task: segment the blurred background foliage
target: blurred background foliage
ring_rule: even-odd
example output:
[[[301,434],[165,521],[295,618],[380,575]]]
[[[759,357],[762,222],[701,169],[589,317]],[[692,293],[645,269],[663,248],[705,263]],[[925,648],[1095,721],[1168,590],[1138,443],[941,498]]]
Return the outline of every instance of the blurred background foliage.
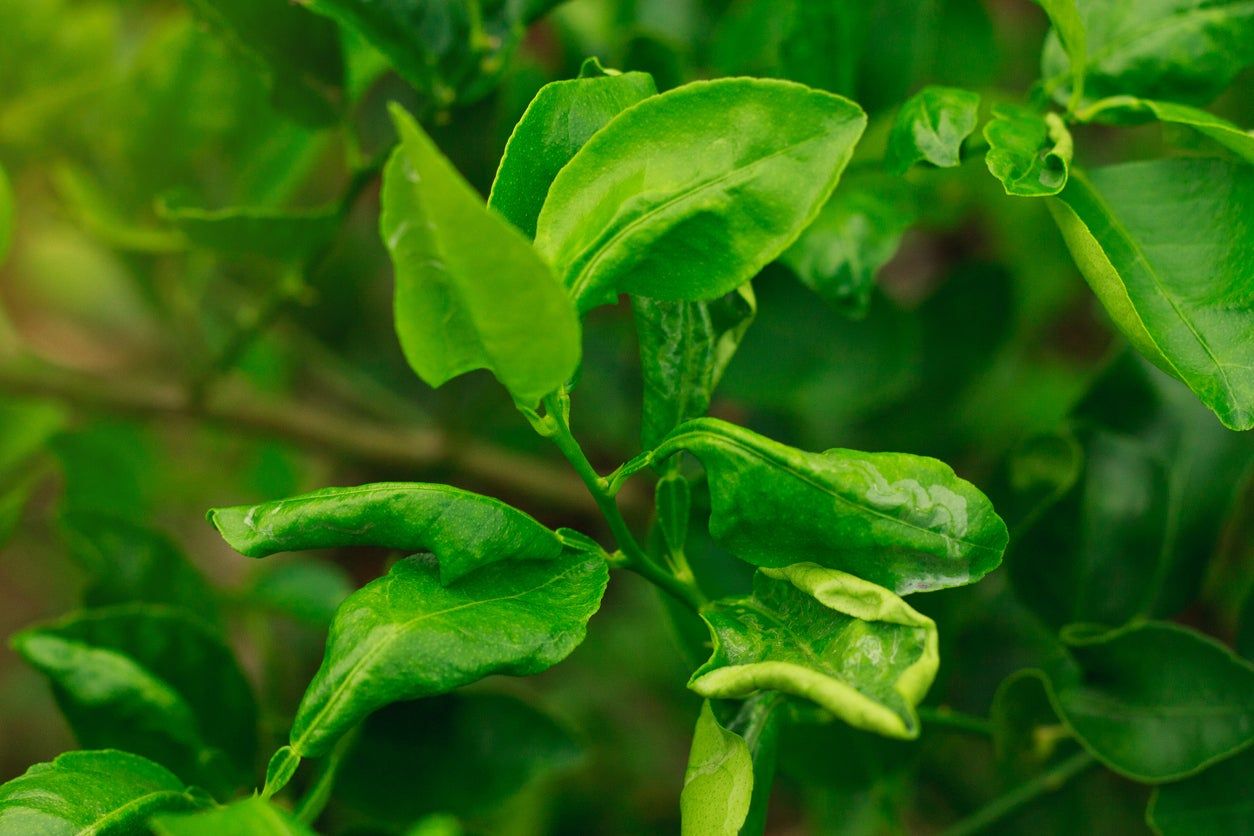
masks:
[[[743,74],[790,78],[854,98],[872,119],[845,180],[876,177],[895,106],[926,83],[978,89],[989,104],[1020,99],[1037,77],[1047,17],[1027,0],[870,0],[854,3],[754,0],[487,1],[478,42],[452,11],[431,25],[427,54],[413,56],[398,74],[367,44],[295,5],[262,2],[232,25],[208,0],[0,0],[0,159],[17,214],[0,285],[0,635],[83,604],[142,600],[188,605],[225,628],[255,684],[263,710],[263,747],[280,742],[304,685],[317,665],[329,616],[348,589],[377,574],[385,555],[340,553],[252,562],[231,554],[202,520],[208,506],[262,501],[326,485],[397,479],[442,481],[494,493],[550,524],[597,530],[595,510],[484,373],[430,391],[412,377],[391,328],[391,271],[377,233],[377,166],[392,140],[384,105],[398,99],[416,114],[467,178],[485,193],[511,128],[542,83],[576,75],[584,58],[653,74],[662,90],[696,78]],[[1006,676],[1040,663],[1049,627],[1164,615],[1254,652],[1249,596],[1254,537],[1250,434],[1226,432],[1186,390],[1127,352],[1074,267],[1042,201],[1007,199],[978,154],[954,170],[916,169],[908,177],[906,221],[884,248],[875,289],[860,317],[823,303],[778,263],[754,282],[760,307],[712,410],[796,447],[894,450],[939,456],[989,492],[1013,531],[1005,568],[981,584],[911,599],[941,625],[943,666],[928,705],[987,717]],[[533,680],[490,679],[463,695],[390,708],[368,723],[327,826],[366,832],[379,817],[451,812],[487,833],[672,833],[697,699],[682,688],[690,669],[662,601],[631,576],[617,579],[585,642],[567,663]],[[796,726],[782,742],[771,833],[936,832],[1074,751],[1075,743],[1036,734],[1030,747],[1013,746],[1025,708],[964,729],[938,722],[913,743],[891,742],[836,724]],[[611,467],[638,451],[640,380],[629,308],[598,309],[587,324],[575,419],[599,466]],[[998,833],[1139,833],[1149,789],[1093,769],[999,824]],[[0,781],[75,745],[41,677],[0,648]],[[1080,165],[1157,156],[1164,141],[1158,128],[1079,127],[1075,144]],[[744,589],[749,575],[707,543],[693,558],[712,591]],[[1245,126],[1254,112],[1254,78],[1248,70],[1211,109]],[[263,51],[231,25],[269,33]],[[628,508],[641,520],[644,496],[629,495]]]

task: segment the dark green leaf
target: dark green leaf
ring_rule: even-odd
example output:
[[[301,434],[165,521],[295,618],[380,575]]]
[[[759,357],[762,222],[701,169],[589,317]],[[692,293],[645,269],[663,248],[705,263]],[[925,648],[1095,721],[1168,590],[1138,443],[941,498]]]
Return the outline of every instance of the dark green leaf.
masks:
[[[619,115],[587,142],[555,179],[537,223],[536,247],[565,282],[581,311],[614,301],[620,292],[673,300],[714,299],[744,284],[785,249],[813,219],[836,184],[866,123],[861,108],[848,100],[788,82],[744,78],[693,83],[646,100]]]
[[[1030,109],[1014,105],[995,105],[992,111],[994,117],[984,126],[983,133],[990,146],[985,159],[989,171],[1001,182],[1008,195],[1036,197],[1058,194],[1066,185],[1073,149],[1071,136],[1061,118],[1052,112],[1041,115]]]
[[[1254,229],[1247,220],[1254,203],[1254,169],[1248,166],[1208,159],[1169,159],[1074,172],[1060,200],[1050,202],[1051,210],[1079,267],[1116,324],[1140,352],[1165,371],[1183,381],[1230,429],[1254,428],[1254,341],[1247,338],[1254,330],[1254,282]],[[1200,193],[1198,183],[1208,184]]]
[[[713,395],[744,334],[756,316],[756,301],[751,284],[745,284],[724,297],[708,302],[667,301],[633,295],[632,307],[636,325],[643,382],[642,443],[646,449],[656,446],[668,433],[685,420],[706,415]]]
[[[1116,124],[1139,123],[1153,118],[1164,123],[1186,126],[1211,139],[1248,162],[1254,163],[1254,135],[1229,122],[1206,111],[1185,105],[1126,96],[1117,96],[1097,101],[1076,116],[1086,121]]]
[[[258,797],[254,796],[233,802],[228,805],[192,814],[166,815],[155,816],[151,823],[152,831],[159,836],[222,836],[227,833],[233,836],[313,836],[314,832],[287,812]]]
[[[837,309],[854,317],[864,316],[869,305],[878,270],[894,256],[905,232],[915,220],[914,198],[909,186],[899,179],[878,175],[850,175],[835,191],[816,219],[779,259],[805,284]]]
[[[680,426],[657,449],[633,461],[627,470],[636,470],[685,450],[698,458],[706,468],[712,499],[710,534],[739,557],[758,566],[779,567],[807,560],[848,572],[902,594],[939,589],[974,582],[998,566],[1007,541],[1007,529],[985,496],[942,462],[931,458],[895,453],[863,453],[839,448],[814,454],[788,447],[729,423],[713,419],[697,419]]]
[[[443,693],[492,674],[529,675],[545,670],[565,658],[583,640],[586,622],[598,608],[607,580],[607,565],[598,555],[568,554],[549,561],[531,561],[490,565],[448,587],[441,586],[435,567],[418,557],[403,560],[385,577],[368,584],[345,601],[332,625],[323,664],[306,692],[293,722],[291,746],[301,757],[323,755],[340,736],[368,714],[392,702]]]
[[[1244,753],[1221,762],[1190,778],[1157,788],[1152,797],[1146,814],[1147,822],[1160,836],[1229,836],[1254,832],[1254,802],[1249,793],[1250,776],[1254,773],[1254,749],[1247,749]]]
[[[408,823],[439,810],[473,817],[501,804],[543,774],[570,766],[581,752],[569,731],[548,715],[515,698],[489,694],[456,694],[388,706],[368,718],[343,766],[335,794],[344,804],[383,822]]]
[[[11,639],[17,653],[51,679],[55,696],[81,744],[91,748],[122,747],[160,762],[190,780],[218,789],[251,776],[257,741],[257,710],[248,684],[225,643],[198,618],[157,605],[126,605],[74,614],[62,620],[22,630]]]
[[[458,375],[481,367],[492,371],[518,402],[530,407],[565,383],[574,373],[580,358],[580,328],[573,306],[559,283],[519,230],[488,209],[417,124],[397,105],[391,110],[401,141],[384,170],[382,233],[396,271],[395,317],[397,332],[409,363],[427,384],[437,386]]]
[[[92,834],[103,836],[142,832],[149,816],[159,812],[191,810],[203,805],[207,800],[190,791],[176,776],[157,764],[136,755],[120,751],[69,751],[51,762],[34,765],[22,775],[0,786],[0,833],[9,836]]]
[[[810,700],[854,726],[889,736],[911,738],[918,735],[919,725],[915,709],[932,683],[939,661],[935,624],[891,592],[857,577],[810,563],[801,563],[778,569],[760,569],[755,576],[752,597],[715,602],[701,611],[714,637],[714,655],[690,678],[689,687],[706,698],[743,698],[759,691],[772,690]]]
[[[516,125],[505,148],[488,201],[489,205],[530,237],[535,237],[537,219],[554,178],[591,136],[623,110],[657,93],[652,77],[644,73],[606,73],[594,59],[589,59],[580,78],[550,83],[540,90]]]
[[[347,573],[339,565],[319,560],[302,559],[266,564],[247,595],[249,602],[312,624],[323,626],[329,625],[339,604],[352,593],[355,587]]]
[[[900,174],[919,162],[926,162],[939,167],[952,167],[961,164],[960,151],[962,143],[976,128],[980,99],[979,93],[952,87],[929,86],[921,90],[906,101],[897,113],[889,138],[885,161],[890,170]]]
[[[339,34],[335,25],[307,11],[302,4],[283,0],[186,0],[195,12],[216,30],[267,79],[276,105],[304,123],[316,126],[334,122],[338,117],[344,71]]]
[[[258,255],[291,262],[305,261],[332,237],[339,222],[339,213],[336,207],[296,211],[258,207],[233,207],[214,210],[164,200],[157,203],[158,214],[178,228],[194,245],[229,255]]]
[[[377,546],[409,552],[433,552],[440,561],[440,578],[446,585],[483,565],[502,560],[547,560],[557,556],[562,546],[556,535],[529,516],[495,499],[448,486],[419,483],[378,483],[349,488],[328,488],[291,498],[253,506],[212,509],[208,518],[231,547],[248,557],[263,557],[283,551],[352,546]]]
[[[1085,96],[1092,99],[1123,94],[1203,105],[1222,91],[1242,69],[1254,61],[1254,13],[1246,0],[1157,0],[1151,3],[1117,3],[1106,0],[1076,0],[1086,37]],[[1047,38],[1042,55],[1042,73],[1047,87],[1059,102],[1067,102],[1071,95],[1071,62],[1056,29]]]

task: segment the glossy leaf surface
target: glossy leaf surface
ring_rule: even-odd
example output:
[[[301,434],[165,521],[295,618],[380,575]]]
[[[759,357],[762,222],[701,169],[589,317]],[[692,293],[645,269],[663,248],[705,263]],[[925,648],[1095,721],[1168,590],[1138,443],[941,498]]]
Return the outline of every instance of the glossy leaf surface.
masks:
[[[915,709],[931,684],[939,662],[936,625],[891,592],[857,577],[810,563],[801,563],[778,569],[761,569],[755,576],[752,597],[714,602],[701,612],[714,638],[714,655],[693,675],[688,687],[705,697],[746,697],[758,691],[772,690],[810,700],[856,727],[894,737],[914,738],[920,728]]]
[[[852,175],[845,178],[814,221],[779,259],[808,287],[837,309],[854,317],[864,316],[870,303],[877,273],[895,254],[905,232],[915,220],[916,210],[910,186],[897,178],[875,175]]]
[[[1254,427],[1254,342],[1248,338],[1254,327],[1254,228],[1248,221],[1254,202],[1254,168],[1212,159],[1169,159],[1126,164],[1073,174],[1066,191],[1049,205],[1078,266],[1118,327],[1144,356],[1183,382],[1232,430]]]
[[[1241,754],[1214,765],[1195,776],[1157,788],[1152,796],[1146,815],[1147,822],[1160,836],[1226,836],[1254,831],[1254,814],[1249,796],[1249,780],[1254,771],[1254,749],[1248,749]]]
[[[751,285],[747,284],[722,297],[708,302],[666,301],[637,296],[631,299],[638,338],[643,382],[642,443],[646,449],[655,446],[673,429],[686,420],[706,415],[714,392],[756,313],[756,300]]]
[[[505,148],[488,201],[489,205],[530,237],[535,237],[537,219],[554,178],[591,136],[623,110],[655,94],[657,90],[651,75],[639,72],[617,73],[604,71],[594,59],[588,59],[579,78],[549,83],[540,89],[516,125]]]
[[[984,126],[983,133],[990,146],[985,158],[988,169],[1001,182],[1008,195],[1036,197],[1058,194],[1066,185],[1073,152],[1073,143],[1069,132],[1059,116],[1053,113],[1039,114],[1029,109],[1013,105],[998,105],[993,108],[993,118]]]
[[[175,226],[196,246],[230,255],[259,255],[283,261],[298,262],[307,259],[326,244],[334,234],[339,221],[339,212],[334,208],[291,211],[261,207],[233,207],[221,209],[209,209],[168,201],[158,202],[158,213]]]
[[[299,706],[290,736],[293,749],[302,757],[321,755],[347,730],[373,711],[393,702],[444,693],[492,674],[531,675],[562,661],[583,639],[587,620],[596,612],[607,581],[606,563],[598,556],[569,554],[550,560],[491,565],[447,588],[440,585],[435,567],[420,558],[408,558],[395,565],[388,575],[367,585],[344,602],[331,628],[325,658]]]
[[[173,774],[163,767],[137,755],[114,750],[68,752],[51,761],[32,766],[22,775],[0,786],[0,834],[7,836],[97,834],[104,836],[143,832],[146,820],[155,813],[192,810],[206,803],[207,799],[193,793]]]
[[[903,173],[916,163],[925,162],[938,167],[954,167],[960,164],[960,150],[963,142],[976,128],[980,99],[979,93],[952,87],[929,86],[921,90],[906,101],[896,115],[889,138],[885,161],[888,168],[897,173]]]
[[[1244,67],[1254,61],[1254,11],[1246,0],[1150,0],[1146,2],[1109,2],[1105,0],[1076,0],[1088,44],[1084,93],[1089,99],[1124,94],[1203,105],[1221,92]],[[1071,63],[1056,31],[1049,34],[1042,55],[1042,77],[1059,102],[1066,102],[1070,96]]]
[[[1228,121],[1201,109],[1172,102],[1158,101],[1127,96],[1117,96],[1098,101],[1079,115],[1087,120],[1106,123],[1120,124],[1135,123],[1154,118],[1166,124],[1183,125],[1213,140],[1248,162],[1254,163],[1254,135]]]
[[[259,505],[210,510],[209,519],[232,548],[249,557],[265,557],[277,552],[352,546],[376,546],[410,552],[432,552],[439,558],[441,582],[448,584],[479,567],[501,560],[551,559],[557,556],[562,546],[556,535],[526,514],[498,500],[445,485],[418,483],[379,483],[347,488],[326,488],[311,493]]]
[[[946,588],[976,581],[998,565],[1007,541],[1007,530],[986,497],[943,463],[931,458],[895,453],[865,453],[837,448],[819,454],[800,451],[718,419],[697,419],[680,426],[652,453],[634,461],[632,467],[641,467],[685,450],[698,458],[707,470],[712,500],[710,533],[724,546],[744,560],[759,566],[778,567],[806,561],[847,572],[902,594]]]
[[[537,223],[536,247],[557,272],[582,311],[614,301],[620,292],[673,300],[712,300],[742,285],[789,246],[815,216],[835,186],[865,126],[865,114],[851,101],[788,82],[745,78],[692,83],[644,101],[619,115],[582,147],[555,179]]]
[[[311,836],[315,832],[299,821],[290,813],[254,795],[220,807],[191,814],[166,814],[155,817],[151,824],[153,832],[159,836],[220,836],[225,833],[234,836]]]
[[[409,115],[396,106],[391,112],[401,141],[385,168],[382,204],[381,232],[396,271],[395,324],[405,356],[420,378],[435,387],[465,372],[481,368],[489,369],[521,404],[533,406],[572,377],[580,358],[580,326],[566,293],[523,235],[504,219],[490,210]]]
[[[81,744],[89,748],[123,748],[162,763],[190,782],[203,783],[215,788],[251,774],[257,741],[257,709],[249,686],[225,642],[197,618],[170,608],[152,605],[126,605],[74,614],[62,620],[24,630],[11,639],[15,651],[51,680],[57,701]]]

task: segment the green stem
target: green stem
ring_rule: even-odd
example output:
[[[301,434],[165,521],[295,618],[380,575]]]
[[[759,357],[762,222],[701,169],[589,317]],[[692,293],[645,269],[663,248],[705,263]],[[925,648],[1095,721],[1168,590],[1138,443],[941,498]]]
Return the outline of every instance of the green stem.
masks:
[[[992,725],[987,719],[980,717],[959,712],[946,708],[919,707],[916,712],[923,724],[992,737],[993,732]]]
[[[622,566],[642,576],[694,611],[699,610],[706,602],[705,597],[691,580],[678,578],[656,564],[639,544],[623,517],[607,481],[597,473],[570,430],[567,415],[567,403],[554,394],[543,399],[546,413],[543,419],[544,434],[548,435],[569,462],[588,490],[608,524],[612,535],[625,558]]]
[[[979,833],[1043,795],[1056,791],[1074,777],[1094,764],[1094,759],[1086,750],[1075,754],[1043,773],[1005,794],[943,832],[942,836],[968,836]]]

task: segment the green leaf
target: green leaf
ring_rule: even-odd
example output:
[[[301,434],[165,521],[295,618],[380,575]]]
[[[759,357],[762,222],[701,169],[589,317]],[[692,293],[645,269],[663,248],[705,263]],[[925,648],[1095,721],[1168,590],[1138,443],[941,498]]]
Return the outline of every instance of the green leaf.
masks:
[[[34,765],[22,775],[0,786],[0,834],[7,836],[78,834],[117,834],[143,832],[146,820],[157,812],[191,810],[203,805],[206,799],[192,792],[173,774],[161,766],[142,757],[122,751],[69,751],[50,762]]]
[[[381,822],[408,823],[437,811],[475,817],[501,805],[542,775],[571,766],[581,753],[570,731],[546,713],[518,699],[504,695],[467,693],[394,704],[368,717],[341,770],[335,796],[342,804]]]
[[[393,702],[444,693],[492,674],[529,675],[543,671],[565,658],[583,639],[588,619],[597,611],[608,578],[606,564],[599,556],[568,554],[552,560],[490,565],[448,587],[441,586],[434,566],[414,556],[396,564],[388,575],[367,585],[344,602],[331,628],[325,658],[299,706],[291,733],[291,746],[300,757],[323,755],[339,737],[371,712]]]
[[[554,178],[589,138],[623,110],[655,94],[657,90],[651,75],[638,72],[621,73],[603,70],[595,59],[588,59],[579,78],[553,82],[542,87],[515,126],[504,151],[488,200],[489,205],[530,237],[535,237],[537,219]]]
[[[812,701],[855,727],[893,737],[914,738],[920,727],[915,709],[934,679],[939,661],[935,624],[888,590],[848,574],[806,562],[779,569],[760,569],[755,575],[752,597],[716,601],[701,611],[715,641],[712,657],[690,678],[689,687],[705,698],[743,698],[760,691],[772,690]]]
[[[1061,118],[1052,112],[1043,115],[1024,107],[1003,104],[992,107],[993,118],[984,126],[983,134],[990,146],[985,158],[988,169],[1001,182],[1007,195],[1037,197],[1058,194],[1066,185],[1073,152],[1072,138]]]
[[[267,79],[273,100],[278,107],[300,121],[313,126],[324,125],[338,120],[344,71],[339,34],[334,24],[311,13],[299,3],[279,0],[185,0],[195,13],[216,30]]]
[[[553,266],[582,311],[614,301],[619,293],[688,301],[714,299],[742,285],[789,246],[814,217],[833,190],[865,126],[865,115],[855,103],[793,83],[771,80],[725,79],[693,83],[645,100],[623,112],[589,140],[555,178],[537,223],[536,248]]]
[[[1092,99],[1123,94],[1203,105],[1219,94],[1243,68],[1254,62],[1254,10],[1247,0],[1155,0],[1151,3],[1116,3],[1105,0],[1076,0],[1086,37],[1085,96]],[[1047,88],[1061,104],[1071,98],[1072,62],[1059,36],[1066,38],[1071,34],[1056,27],[1047,38],[1042,54],[1042,74]]]
[[[938,167],[953,167],[961,164],[960,152],[962,143],[975,129],[978,119],[980,96],[975,92],[953,87],[930,86],[924,88],[907,100],[898,111],[889,136],[885,162],[890,171],[901,174],[918,162],[926,162]]]
[[[332,238],[339,223],[339,208],[332,207],[303,210],[287,210],[263,207],[232,207],[215,210],[192,206],[165,199],[157,202],[157,214],[175,226],[194,244],[206,249],[230,255],[257,255],[289,262],[300,262],[309,258]]]
[[[285,551],[354,546],[377,546],[409,552],[433,552],[439,560],[441,582],[447,584],[482,566],[501,560],[548,560],[557,556],[562,546],[556,535],[526,514],[498,500],[445,485],[417,483],[377,483],[348,488],[327,488],[287,499],[252,506],[212,509],[207,517],[232,548],[249,557],[258,558]]]
[[[1077,0],[1036,0],[1047,13],[1052,25],[1051,32],[1063,49],[1070,64],[1070,72],[1072,92],[1068,105],[1069,110],[1073,110],[1083,98],[1084,83],[1088,58],[1087,35],[1077,4]]]
[[[1254,771],[1254,749],[1247,749],[1244,753],[1221,762],[1190,778],[1157,788],[1151,798],[1146,815],[1147,822],[1160,836],[1227,836],[1254,831],[1254,801],[1250,799],[1249,780]]]
[[[816,219],[779,260],[797,275],[801,282],[838,310],[853,317],[863,317],[869,306],[877,272],[895,255],[905,232],[915,220],[916,211],[911,187],[899,179],[880,175],[854,175],[847,178],[833,194]]]
[[[313,836],[314,832],[289,813],[254,795],[220,807],[191,814],[171,815],[167,814],[154,817],[150,824],[153,832],[159,836],[220,836],[225,833],[234,836]]]
[[[530,407],[565,383],[574,374],[580,355],[580,325],[568,296],[522,234],[504,219],[487,209],[469,184],[461,177],[412,118],[396,105],[391,112],[401,140],[384,171],[381,232],[396,271],[395,324],[405,356],[419,377],[434,387],[470,370],[486,368],[498,378],[518,402]]]
[[[170,608],[153,605],[126,605],[74,614],[61,620],[25,629],[10,639],[16,652],[52,680],[54,695],[81,744],[90,748],[121,747],[164,764],[187,780],[205,784],[216,790],[247,780],[251,775],[257,742],[257,710],[249,685],[224,641],[199,619]]]
[[[1155,118],[1160,122],[1186,126],[1211,139],[1233,152],[1247,162],[1254,163],[1254,135],[1223,119],[1203,110],[1185,105],[1126,96],[1117,96],[1097,101],[1076,116],[1084,120],[1112,124],[1133,124]]]
[[[1254,667],[1215,641],[1193,631],[1168,623],[1144,622],[1118,630],[1093,634],[1073,629],[1063,632],[1078,666],[1071,676],[1054,676],[1053,695],[1056,710],[1090,752],[1110,768],[1134,780],[1153,783],[1183,779],[1254,744]]]
[[[805,561],[851,573],[903,595],[972,583],[998,566],[1007,541],[1007,529],[985,496],[943,463],[931,458],[895,453],[865,453],[837,448],[821,453],[808,453],[773,441],[736,425],[707,417],[683,424],[656,449],[630,462],[625,471],[630,473],[684,450],[696,456],[706,468],[712,501],[710,534],[739,557],[758,566],[779,567]]]
[[[747,283],[725,296],[708,302],[668,301],[633,295],[632,308],[636,324],[643,382],[642,443],[646,449],[656,446],[671,431],[686,420],[703,416],[708,410],[715,390],[756,314],[756,299],[751,285]]]
[[[8,252],[12,237],[14,214],[14,196],[7,176],[3,167],[0,167],[0,265],[4,262]]]
[[[1144,356],[1186,384],[1231,430],[1254,428],[1254,342],[1247,338],[1254,330],[1254,274],[1245,267],[1254,260],[1254,235],[1246,219],[1254,205],[1254,168],[1212,159],[1169,159],[1120,165],[1074,173],[1059,200],[1050,202],[1051,211],[1078,266],[1120,330]],[[1197,183],[1208,184],[1200,194]]]
[[[59,522],[71,556],[89,572],[92,579],[83,592],[83,604],[89,607],[101,607],[115,604],[136,603],[166,604],[181,607],[212,625],[219,624],[216,598],[212,588],[202,574],[191,564],[178,546],[166,536],[143,525],[103,514],[81,511],[64,514]]]
[[[783,699],[777,694],[768,692],[749,699],[726,727],[721,724],[708,700],[703,703],[694,734],[680,800],[682,833],[694,836],[709,834],[761,834],[764,830],[767,804],[774,775],[778,733]]]
[[[247,602],[308,623],[324,627],[330,624],[340,603],[354,591],[355,586],[345,570],[337,564],[318,560],[303,559],[266,564],[247,594]]]

